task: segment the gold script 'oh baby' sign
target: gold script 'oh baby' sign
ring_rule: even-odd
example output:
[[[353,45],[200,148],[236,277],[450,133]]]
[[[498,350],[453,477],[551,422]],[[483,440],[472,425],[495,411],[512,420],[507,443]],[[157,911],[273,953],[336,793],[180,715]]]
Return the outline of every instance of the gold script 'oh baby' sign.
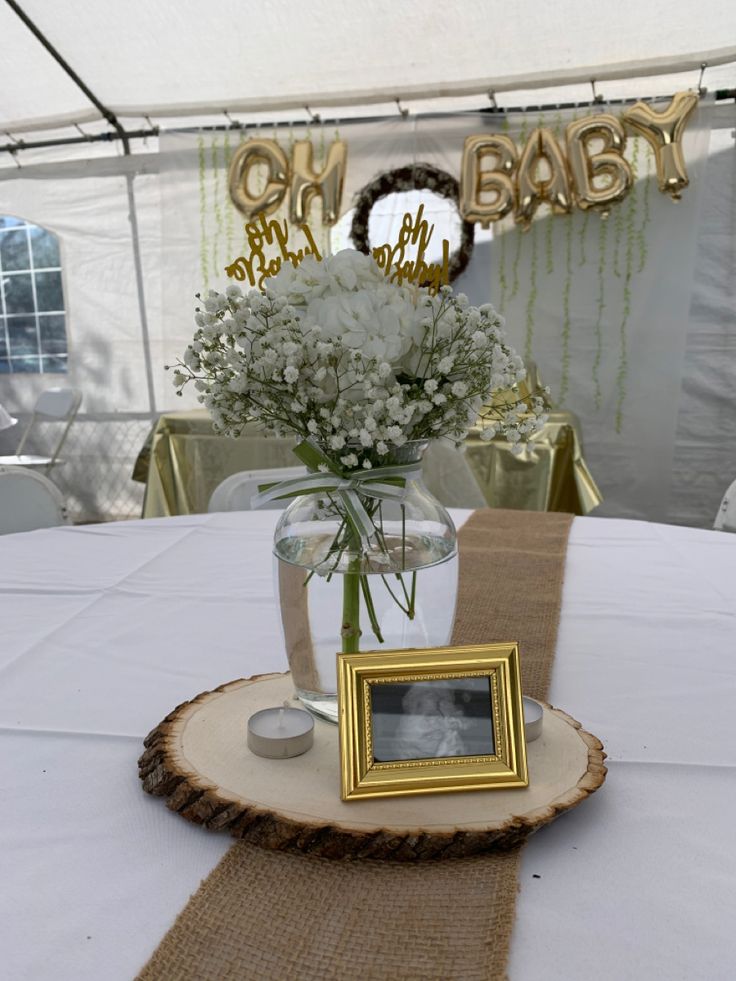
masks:
[[[539,127],[531,132],[522,148],[507,135],[489,133],[467,136],[463,150],[460,186],[460,212],[464,220],[486,226],[512,213],[517,223],[527,228],[540,204],[547,203],[555,213],[568,213],[575,207],[607,214],[612,205],[624,199],[634,181],[631,169],[624,156],[627,128],[644,137],[654,151],[659,190],[677,200],[689,181],[681,144],[685,127],[699,100],[695,92],[680,92],[660,111],[640,101],[617,117],[609,113],[591,115],[568,123],[562,144],[549,128]],[[315,172],[311,140],[295,141],[290,159],[275,140],[253,139],[236,149],[229,168],[229,193],[235,205],[247,218],[276,211],[289,193],[289,222],[306,226],[312,201],[321,196],[323,225],[333,226],[339,218],[347,163],[347,143],[337,139],[330,144],[322,171]],[[265,168],[266,182],[263,190],[253,191],[249,178],[254,167]]]
[[[438,263],[429,262],[426,257],[434,229],[423,217],[424,206],[420,205],[416,217],[408,212],[404,215],[396,244],[381,245],[372,250],[373,257],[386,277],[392,281],[417,287],[427,287],[432,294],[437,293],[441,286],[449,283],[449,241],[442,239],[442,260]],[[309,255],[317,261],[323,260],[307,224],[298,227],[306,240],[306,246],[297,250],[290,246],[287,220],[267,220],[266,212],[261,212],[256,221],[246,223],[245,229],[248,246],[247,253],[236,258],[224,269],[229,277],[262,290],[267,279],[276,275],[286,262],[297,268]],[[414,257],[410,258],[407,253],[410,246],[415,249]]]

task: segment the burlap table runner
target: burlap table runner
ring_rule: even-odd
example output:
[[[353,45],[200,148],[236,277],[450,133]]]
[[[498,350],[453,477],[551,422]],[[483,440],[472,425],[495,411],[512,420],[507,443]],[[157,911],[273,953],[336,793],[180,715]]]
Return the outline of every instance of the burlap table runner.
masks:
[[[141,981],[349,981],[493,981],[504,978],[515,913],[520,851],[416,865],[365,860],[345,862],[267,851],[241,842],[233,846],[191,899],[137,979]],[[460,584],[453,644],[519,640],[524,693],[544,700],[550,678],[558,624],[565,556],[572,515],[483,509],[474,513],[460,531]]]

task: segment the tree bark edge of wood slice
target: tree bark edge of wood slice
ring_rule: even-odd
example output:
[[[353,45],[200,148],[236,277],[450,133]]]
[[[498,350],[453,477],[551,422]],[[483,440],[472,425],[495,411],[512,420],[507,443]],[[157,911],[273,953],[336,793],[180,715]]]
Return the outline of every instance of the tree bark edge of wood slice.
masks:
[[[229,682],[177,706],[144,739],[144,751],[137,764],[144,792],[165,798],[167,807],[187,820],[213,831],[227,831],[234,837],[264,848],[334,859],[374,859],[400,861],[450,859],[515,848],[536,831],[584,800],[603,784],[607,771],[602,743],[562,710],[545,705],[546,709],[563,720],[575,731],[587,750],[587,769],[565,795],[526,815],[511,817],[501,825],[485,831],[436,831],[419,828],[399,833],[389,828],[350,829],[326,822],[295,821],[273,809],[223,797],[203,775],[182,765],[177,741],[181,736],[182,719],[213,698],[246,686],[285,677],[279,674],[264,674]]]

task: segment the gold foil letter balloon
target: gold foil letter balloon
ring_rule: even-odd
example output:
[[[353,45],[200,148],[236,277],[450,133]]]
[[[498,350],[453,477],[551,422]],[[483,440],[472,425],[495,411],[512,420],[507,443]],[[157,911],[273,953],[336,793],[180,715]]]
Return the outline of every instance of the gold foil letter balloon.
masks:
[[[229,169],[228,180],[230,197],[237,208],[247,217],[262,213],[268,215],[277,210],[285,195],[288,181],[289,169],[287,158],[280,146],[274,140],[266,139],[247,141],[237,149],[233,155]],[[253,195],[249,188],[248,181],[250,169],[259,164],[265,164],[268,169],[268,176],[265,189],[259,194]]]
[[[292,167],[290,213],[290,222],[301,225],[307,223],[309,210],[313,197],[320,193],[323,202],[322,223],[329,226],[335,225],[339,217],[347,160],[347,144],[341,140],[335,140],[330,144],[324,169],[319,175],[313,171],[313,150],[311,140],[295,141],[292,153]]]
[[[512,139],[503,135],[470,135],[465,141],[462,162],[460,212],[465,221],[480,222],[483,227],[502,218],[514,209],[516,201],[515,189],[512,175],[517,163],[518,154]],[[494,167],[489,170],[481,170],[481,162],[488,156],[494,157]],[[483,192],[493,195],[490,201],[483,201],[479,198]]]
[[[566,137],[568,161],[578,206],[584,210],[595,208],[607,213],[609,205],[621,201],[629,191],[633,180],[631,168],[623,156],[626,139],[622,123],[613,115],[601,114],[574,121],[566,126]],[[603,140],[603,149],[595,153],[590,152],[590,143],[595,139]],[[604,178],[603,184],[595,184],[596,178]]]
[[[531,222],[535,212],[540,203],[547,201],[555,213],[569,213],[572,207],[569,181],[564,155],[553,134],[548,128],[537,128],[530,134],[520,159],[517,172],[517,183],[518,199],[515,220],[527,228]],[[548,178],[539,178],[538,167],[542,160],[546,161],[550,173]]]
[[[670,194],[674,200],[680,199],[683,188],[688,187],[689,181],[682,151],[681,141],[687,121],[698,103],[698,94],[690,92],[676,93],[666,108],[659,113],[643,102],[638,102],[622,116],[623,121],[633,129],[645,137],[652,147],[655,156],[659,190]]]

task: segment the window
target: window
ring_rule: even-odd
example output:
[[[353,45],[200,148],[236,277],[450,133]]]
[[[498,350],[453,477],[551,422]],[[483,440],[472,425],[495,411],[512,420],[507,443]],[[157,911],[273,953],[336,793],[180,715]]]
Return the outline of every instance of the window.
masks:
[[[0,373],[58,373],[67,371],[67,340],[59,245],[57,237],[47,230],[14,217],[0,216]]]

